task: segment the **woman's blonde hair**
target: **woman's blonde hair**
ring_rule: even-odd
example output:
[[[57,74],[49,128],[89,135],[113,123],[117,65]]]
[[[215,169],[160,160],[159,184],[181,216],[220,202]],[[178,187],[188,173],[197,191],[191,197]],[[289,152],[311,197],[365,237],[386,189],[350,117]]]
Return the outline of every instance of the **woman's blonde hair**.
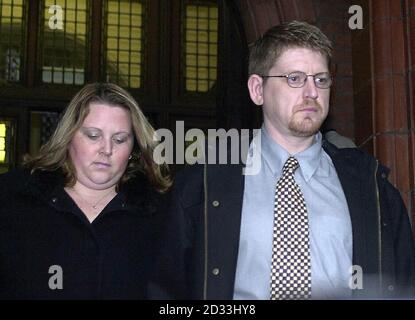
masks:
[[[139,107],[138,104],[128,92],[115,84],[107,83],[93,83],[85,86],[75,95],[65,110],[60,120],[54,133],[47,143],[42,146],[36,156],[26,156],[24,165],[32,171],[39,170],[53,171],[61,168],[66,177],[67,186],[73,186],[76,181],[76,171],[69,156],[68,147],[75,133],[81,126],[89,112],[89,105],[92,103],[100,103],[112,106],[116,106],[128,109],[131,117],[135,140],[131,158],[126,169],[120,181],[122,183],[133,177],[138,172],[143,172],[157,191],[161,192],[165,192],[171,185],[168,166],[165,164],[160,165],[155,162],[153,158],[153,151],[157,144],[157,140],[153,139],[154,134],[154,130]]]

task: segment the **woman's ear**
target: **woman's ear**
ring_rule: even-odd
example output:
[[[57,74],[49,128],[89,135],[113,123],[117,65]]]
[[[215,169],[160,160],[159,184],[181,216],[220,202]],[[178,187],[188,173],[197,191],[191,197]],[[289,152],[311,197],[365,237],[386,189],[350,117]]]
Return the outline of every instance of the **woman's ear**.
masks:
[[[263,96],[263,78],[256,74],[253,74],[249,77],[248,82],[248,87],[251,99],[256,105],[262,105],[264,101]]]

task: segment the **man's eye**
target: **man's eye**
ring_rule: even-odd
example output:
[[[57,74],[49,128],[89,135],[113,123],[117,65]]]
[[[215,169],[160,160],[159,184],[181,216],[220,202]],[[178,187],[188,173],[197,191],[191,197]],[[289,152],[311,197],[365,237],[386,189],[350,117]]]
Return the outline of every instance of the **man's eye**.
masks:
[[[302,82],[302,77],[298,74],[290,74],[289,76],[288,74],[288,78],[287,76],[289,82],[294,83],[298,83]]]
[[[318,77],[317,76],[316,81],[322,84],[327,83],[328,79],[329,78],[323,77]]]

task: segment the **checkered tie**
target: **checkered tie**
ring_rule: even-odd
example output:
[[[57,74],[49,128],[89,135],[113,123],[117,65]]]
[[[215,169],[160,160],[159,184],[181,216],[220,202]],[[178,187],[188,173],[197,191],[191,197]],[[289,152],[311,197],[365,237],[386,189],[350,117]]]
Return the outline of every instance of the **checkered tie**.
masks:
[[[282,175],[277,184],[275,196],[273,248],[271,268],[271,288],[270,297],[272,300],[279,299],[306,299],[310,298],[311,292],[311,270],[309,237],[307,208],[301,191],[294,179],[294,172],[299,167],[299,163],[295,158],[290,156],[285,163],[282,171]]]

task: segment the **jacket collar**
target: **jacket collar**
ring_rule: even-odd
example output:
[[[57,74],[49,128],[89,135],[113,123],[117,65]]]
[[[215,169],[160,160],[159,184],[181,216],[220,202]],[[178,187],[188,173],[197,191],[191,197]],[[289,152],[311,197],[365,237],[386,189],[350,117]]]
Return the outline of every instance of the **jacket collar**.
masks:
[[[370,169],[373,168],[376,163],[376,159],[371,155],[365,152],[358,148],[338,148],[327,140],[323,139],[323,148],[327,153],[334,161],[340,165],[345,166],[352,172],[356,174],[362,175],[362,170],[368,174]],[[378,163],[378,173],[387,176],[389,175],[390,170],[386,167]]]
[[[148,214],[152,214],[156,212],[157,208],[160,203],[161,195],[153,189],[145,175],[141,173],[137,173],[135,177],[132,178],[125,183],[121,185],[119,192],[125,204],[124,209]],[[25,186],[25,192],[41,199],[45,201],[49,201],[51,197],[60,193],[65,184],[65,178],[63,172],[60,170],[53,171],[37,170],[31,174],[29,174],[29,178]]]

